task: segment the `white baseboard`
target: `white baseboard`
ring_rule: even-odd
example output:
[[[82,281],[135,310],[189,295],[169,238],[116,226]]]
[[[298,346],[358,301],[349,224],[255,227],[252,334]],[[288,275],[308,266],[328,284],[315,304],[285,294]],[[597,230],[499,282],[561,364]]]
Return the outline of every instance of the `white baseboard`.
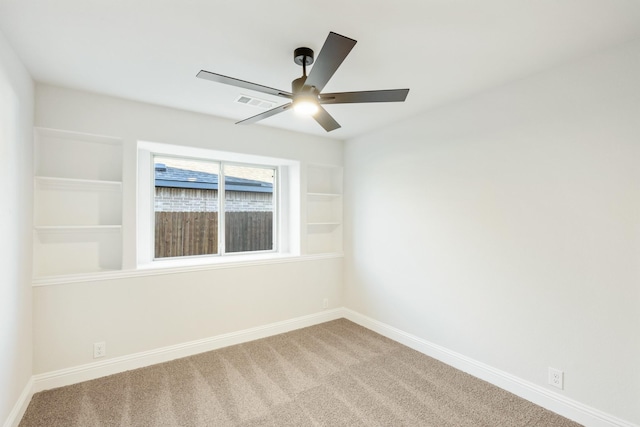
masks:
[[[443,362],[458,369],[497,386],[527,400],[586,426],[593,427],[640,427],[634,424],[598,410],[532,383],[440,346],[368,317],[352,310],[344,308],[343,312],[345,318],[413,349]]]
[[[34,381],[32,376],[25,386],[22,392],[12,410],[9,414],[2,427],[17,427],[19,424],[27,408],[33,394],[33,387]]]
[[[73,384],[139,368],[225,347],[275,335],[333,320],[343,317],[343,310],[338,308],[296,318],[203,339],[119,357],[113,358],[65,369],[34,375],[32,393]]]

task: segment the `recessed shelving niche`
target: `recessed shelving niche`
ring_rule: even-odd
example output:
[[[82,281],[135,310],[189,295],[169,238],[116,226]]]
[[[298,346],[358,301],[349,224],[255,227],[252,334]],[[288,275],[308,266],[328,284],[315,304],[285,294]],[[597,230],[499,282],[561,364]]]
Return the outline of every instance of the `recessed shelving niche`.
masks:
[[[342,167],[329,165],[310,164],[307,168],[307,188],[306,199],[307,213],[306,217],[307,237],[307,253],[311,254],[330,253],[342,253],[342,216],[343,206],[342,183]]]
[[[51,129],[35,128],[34,155],[36,175],[34,179],[34,277],[38,278],[119,270],[122,264],[121,232],[122,214],[122,139]]]

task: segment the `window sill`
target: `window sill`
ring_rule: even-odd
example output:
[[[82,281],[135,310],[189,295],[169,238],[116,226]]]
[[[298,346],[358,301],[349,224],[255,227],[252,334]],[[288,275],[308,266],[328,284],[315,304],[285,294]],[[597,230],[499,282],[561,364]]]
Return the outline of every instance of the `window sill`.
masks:
[[[288,253],[267,252],[255,254],[248,253],[235,255],[233,254],[222,256],[213,255],[209,256],[199,256],[172,258],[163,258],[154,260],[150,262],[138,265],[138,270],[150,270],[161,269],[163,270],[177,268],[191,268],[195,267],[216,268],[216,266],[220,266],[229,264],[234,265],[242,264],[243,265],[252,264],[256,262],[261,263],[273,261],[274,262],[283,259],[288,259],[298,257]]]
[[[141,266],[136,269],[126,270],[111,270],[91,273],[41,277],[35,277],[31,283],[34,287],[98,281],[130,278],[159,275],[174,274],[210,270],[247,267],[261,265],[300,262],[343,257],[343,253],[329,253],[301,255],[267,253],[269,254],[215,257],[215,262],[209,257],[197,258],[200,262],[196,264],[185,265],[184,260],[158,261]],[[174,261],[183,261],[178,264]]]

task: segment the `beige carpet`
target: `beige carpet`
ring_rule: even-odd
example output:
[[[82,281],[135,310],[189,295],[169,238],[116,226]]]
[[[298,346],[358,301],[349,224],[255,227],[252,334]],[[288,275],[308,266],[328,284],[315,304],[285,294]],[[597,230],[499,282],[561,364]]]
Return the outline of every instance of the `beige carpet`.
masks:
[[[579,425],[344,319],[340,319],[300,330],[70,386],[42,392],[34,396],[19,427],[130,426],[435,426],[577,426]]]

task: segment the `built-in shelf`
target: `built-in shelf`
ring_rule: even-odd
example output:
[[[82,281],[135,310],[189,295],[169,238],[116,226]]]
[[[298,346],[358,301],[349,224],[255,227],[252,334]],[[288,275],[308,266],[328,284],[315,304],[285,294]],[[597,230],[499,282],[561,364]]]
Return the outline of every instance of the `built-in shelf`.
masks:
[[[34,144],[34,166],[36,173],[34,181],[34,278],[96,273],[121,269],[122,259],[122,140],[117,138],[51,129],[36,128]]]
[[[33,229],[39,233],[71,233],[75,232],[80,233],[103,232],[110,232],[108,233],[118,232],[122,229],[121,225],[94,225],[92,226],[35,226]]]
[[[329,253],[342,253],[342,168],[338,166],[309,164],[307,168],[306,217],[306,253],[312,254]]]
[[[306,196],[310,199],[316,199],[320,200],[333,199],[342,197],[342,194],[336,193],[316,193],[308,192]]]
[[[117,225],[121,224],[122,210],[121,181],[109,181],[37,176],[35,180],[34,199],[34,226],[86,226]]]
[[[122,185],[120,181],[91,180],[85,179],[64,178],[43,176],[42,176],[35,176],[36,190],[40,189],[45,190],[76,190],[99,191],[121,191]]]

